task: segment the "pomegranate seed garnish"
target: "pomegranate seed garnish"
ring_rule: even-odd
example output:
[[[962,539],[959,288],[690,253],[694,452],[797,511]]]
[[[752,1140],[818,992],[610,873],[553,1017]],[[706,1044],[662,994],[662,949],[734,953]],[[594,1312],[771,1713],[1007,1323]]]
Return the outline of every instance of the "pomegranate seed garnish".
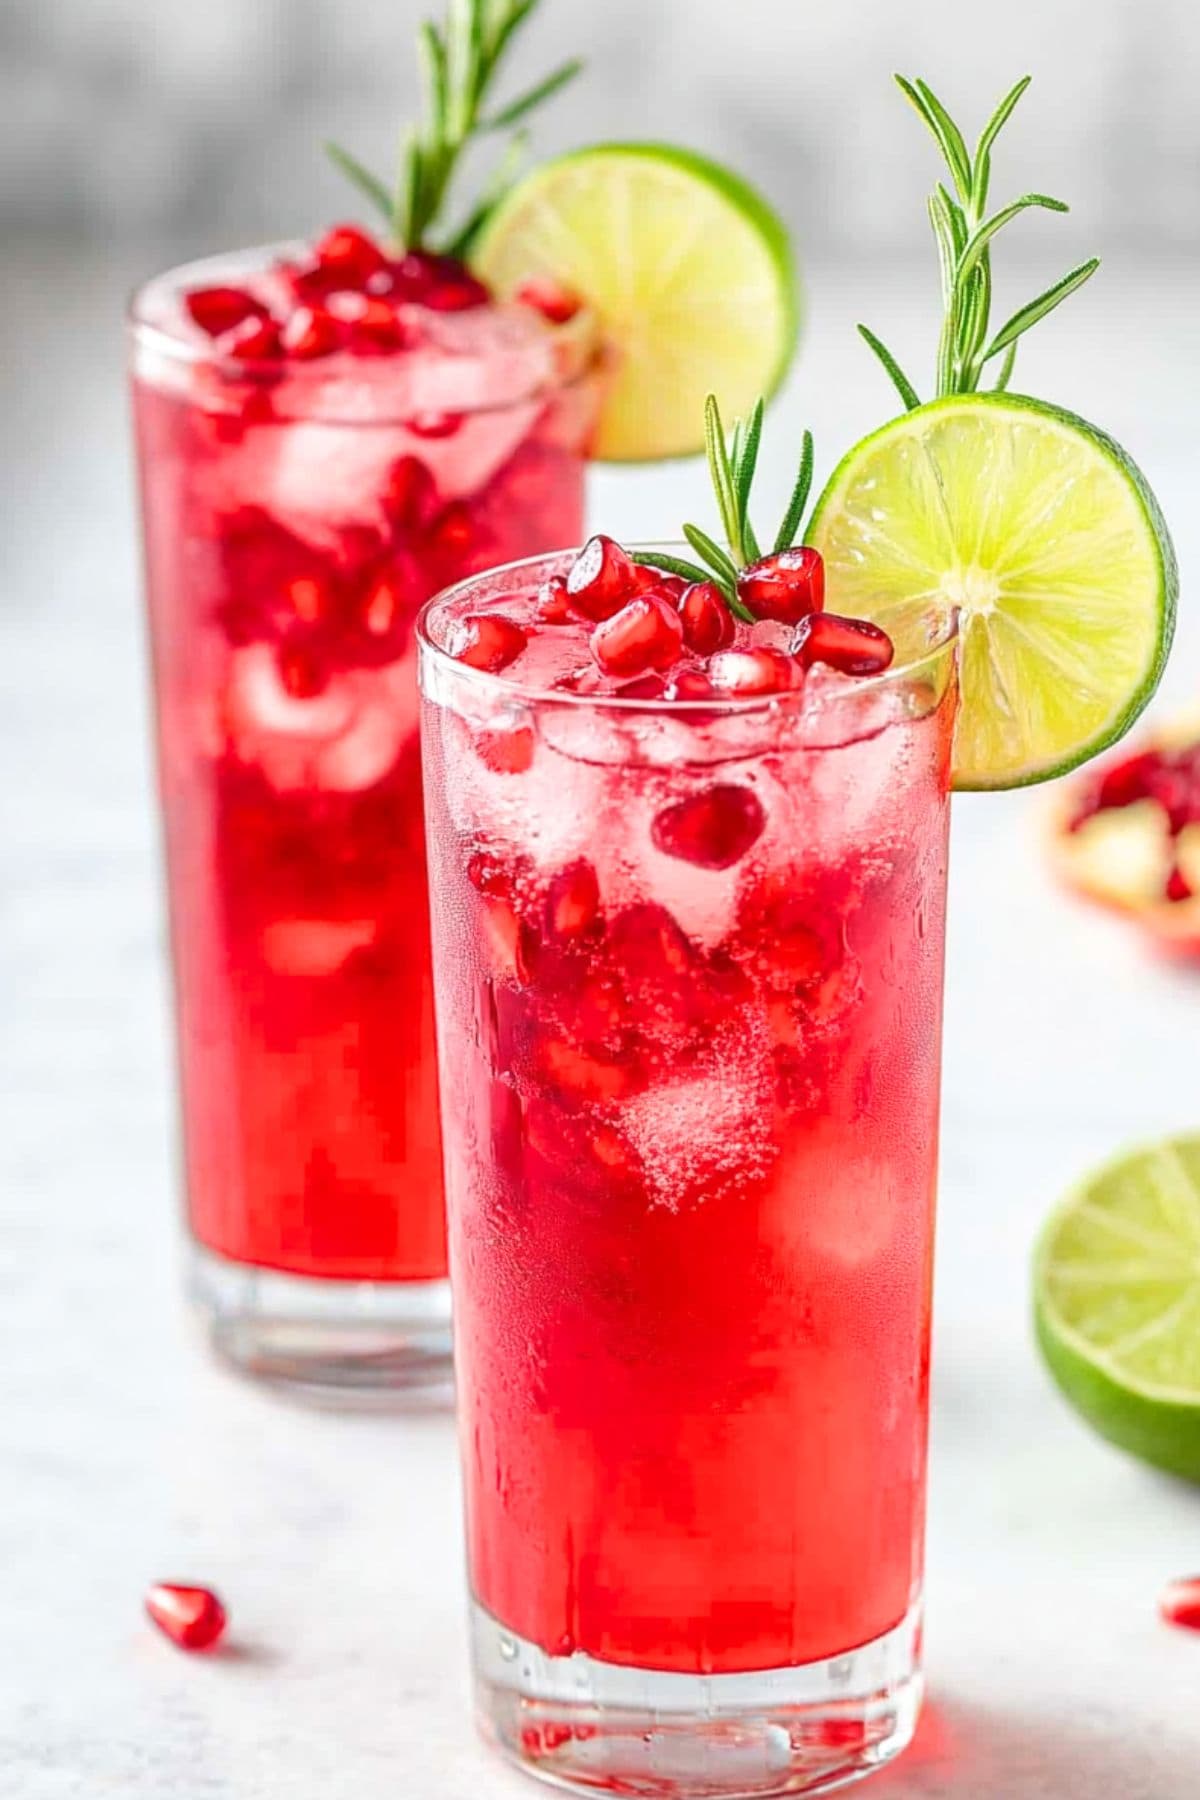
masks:
[[[667,685],[661,676],[655,673],[648,673],[622,684],[616,691],[616,698],[652,701],[661,699],[667,691]]]
[[[391,301],[351,291],[331,293],[328,303],[328,312],[348,329],[348,348],[357,353],[364,354],[384,353],[402,347],[403,331]]]
[[[581,550],[567,577],[567,590],[576,611],[594,622],[602,622],[617,612],[637,586],[633,571],[635,566],[624,550],[610,538],[596,534]]]
[[[564,624],[570,622],[573,615],[567,591],[566,580],[561,576],[554,576],[540,586],[536,598],[537,617],[545,624]]]
[[[720,591],[714,583],[704,582],[685,587],[677,602],[686,645],[698,655],[707,656],[729,648],[735,640],[736,630],[733,616]]]
[[[364,285],[368,278],[387,268],[387,259],[378,245],[358,227],[347,224],[334,227],[323,236],[315,247],[315,257],[320,268],[327,273],[344,279],[350,285]]]
[[[1161,1615],[1165,1621],[1185,1629],[1200,1631],[1200,1576],[1175,1579],[1168,1583],[1160,1598],[1159,1607]]]
[[[341,337],[338,324],[328,312],[318,307],[301,306],[292,313],[282,328],[281,341],[284,352],[298,359],[307,360],[325,356],[337,348]]]
[[[267,308],[251,294],[242,289],[230,286],[214,286],[192,291],[184,296],[184,306],[192,320],[210,336],[218,337],[249,319],[261,319],[268,316]]]
[[[481,850],[474,853],[467,863],[467,875],[473,887],[481,894],[490,898],[511,899],[515,890],[516,880],[515,870],[495,853]]]
[[[865,676],[880,673],[887,669],[894,657],[894,647],[888,634],[879,627],[866,621],[827,613],[812,614],[801,620],[792,639],[791,652],[806,669],[819,661],[847,675]]]
[[[742,570],[737,579],[738,594],[745,605],[759,618],[792,623],[822,609],[824,602],[824,564],[819,552],[804,546],[797,546],[762,558]]]
[[[385,636],[390,632],[399,614],[401,597],[394,583],[385,576],[381,576],[373,585],[367,595],[363,607],[362,616],[365,629],[374,636]]]
[[[1190,883],[1180,867],[1176,864],[1171,870],[1167,879],[1165,890],[1167,900],[1173,903],[1182,902],[1193,898],[1193,890]]]
[[[215,1646],[227,1627],[227,1613],[219,1597],[209,1588],[157,1582],[147,1590],[144,1603],[146,1612],[155,1625],[178,1646],[189,1651],[205,1650]]]
[[[327,684],[328,674],[321,662],[309,648],[301,644],[286,644],[280,647],[278,658],[281,682],[288,695],[294,699],[311,699],[320,693]]]
[[[426,412],[413,416],[408,422],[408,429],[416,436],[432,440],[444,439],[458,432],[463,424],[463,415],[455,412]]]
[[[651,670],[667,670],[678,661],[683,645],[683,626],[668,599],[656,594],[643,594],[629,601],[618,613],[596,626],[590,637],[590,650],[599,667],[610,676],[633,676]]]
[[[758,839],[765,827],[765,814],[757,795],[742,786],[722,783],[661,810],[654,819],[651,834],[655,846],[666,855],[706,868],[724,869],[740,861]]]
[[[531,767],[535,752],[535,734],[530,726],[519,726],[513,729],[488,729],[479,731],[473,740],[477,753],[486,766],[495,773],[508,774],[525,773]]]
[[[559,324],[565,323],[577,315],[582,308],[583,301],[568,289],[548,278],[530,278],[516,290],[515,298],[518,302],[539,312],[552,323]]]
[[[297,616],[307,623],[315,622],[329,607],[329,592],[324,583],[310,577],[300,577],[288,582],[286,591]]]
[[[447,646],[449,655],[470,667],[491,673],[498,673],[518,658],[527,644],[527,635],[519,625],[500,614],[477,614],[468,616],[456,623]]]
[[[413,250],[389,266],[392,282],[391,291],[397,297],[410,302],[419,302],[438,277],[438,259],[426,253]]]
[[[545,926],[548,935],[558,939],[571,940],[583,936],[596,920],[599,909],[599,887],[594,867],[585,859],[580,859],[559,872],[551,881],[545,901]]]
[[[488,289],[463,268],[454,274],[438,274],[421,296],[421,302],[431,310],[445,312],[466,310],[487,304],[491,298]]]
[[[703,671],[696,669],[684,669],[675,675],[667,689],[667,699],[679,701],[691,701],[712,699],[716,691],[710,679]]]
[[[253,315],[247,317],[239,324],[221,334],[215,341],[215,347],[223,355],[238,361],[255,362],[275,360],[282,354],[279,326],[269,318]]]
[[[799,686],[804,678],[800,667],[787,653],[768,647],[758,646],[750,649],[725,651],[713,656],[708,665],[709,679],[716,691],[740,697],[753,697],[788,691]]]
[[[431,532],[430,541],[433,548],[456,561],[474,548],[479,549],[479,533],[469,508],[464,501],[455,501],[446,506],[439,515]]]
[[[637,593],[653,591],[668,595],[676,606],[688,585],[682,578],[647,565],[634,564],[632,571],[632,591]]]
[[[433,476],[427,466],[415,456],[405,455],[391,465],[387,475],[382,498],[385,515],[393,526],[419,530],[428,525],[437,510],[437,494]]]

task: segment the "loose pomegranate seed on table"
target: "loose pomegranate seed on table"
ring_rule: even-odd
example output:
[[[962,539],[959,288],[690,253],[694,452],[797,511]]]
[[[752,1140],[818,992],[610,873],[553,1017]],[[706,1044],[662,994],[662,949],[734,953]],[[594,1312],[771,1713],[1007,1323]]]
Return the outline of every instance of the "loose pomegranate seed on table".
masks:
[[[683,645],[683,626],[668,598],[651,593],[636,596],[611,617],[597,625],[590,638],[590,648],[599,667],[608,675],[631,677],[653,670],[662,671],[671,668],[679,658]]]
[[[870,622],[822,612],[811,615],[801,620],[792,639],[791,652],[806,669],[819,661],[844,674],[862,676],[881,673],[890,666],[895,652],[892,641],[885,631]]]
[[[184,296],[184,306],[194,323],[211,336],[218,337],[240,325],[248,319],[261,319],[267,317],[267,308],[256,298],[244,289],[231,286],[214,286],[191,291]]]
[[[227,1627],[226,1609],[214,1591],[205,1587],[167,1583],[155,1583],[147,1591],[144,1602],[146,1612],[158,1629],[179,1647],[189,1651],[207,1650],[216,1645]]]
[[[499,614],[476,614],[467,616],[457,624],[448,648],[451,656],[470,667],[490,673],[498,673],[510,665],[522,653],[528,640],[525,631],[513,621]]]
[[[805,546],[796,546],[762,558],[748,565],[738,576],[737,587],[739,598],[757,618],[793,624],[824,607],[824,563],[818,552]]]
[[[666,855],[708,869],[725,869],[740,861],[759,839],[765,826],[765,813],[756,793],[735,784],[721,783],[662,809],[653,820],[651,834],[654,845]]]
[[[625,551],[612,538],[599,534],[590,539],[580,552],[567,576],[566,587],[573,606],[580,615],[597,623],[604,621],[618,611],[636,587],[635,566]]]
[[[1200,1631],[1200,1575],[1178,1579],[1170,1581],[1160,1596],[1159,1606],[1160,1614],[1166,1622],[1188,1630]]]
[[[678,597],[677,606],[687,647],[700,656],[708,656],[728,648],[733,644],[736,633],[734,618],[720,591],[713,582],[704,582],[686,586]]]

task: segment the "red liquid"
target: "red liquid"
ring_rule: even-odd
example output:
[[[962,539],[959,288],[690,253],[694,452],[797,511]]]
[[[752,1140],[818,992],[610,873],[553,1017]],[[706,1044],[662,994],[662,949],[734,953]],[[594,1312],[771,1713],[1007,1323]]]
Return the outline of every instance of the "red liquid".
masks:
[[[415,684],[414,615],[431,592],[469,572],[578,537],[591,402],[580,383],[509,405],[524,326],[488,359],[489,307],[469,315],[481,337],[470,363],[421,347],[422,308],[410,308],[403,355],[329,357],[319,364],[223,373],[202,342],[192,365],[148,332],[139,336],[134,378],[168,862],[190,1224],[199,1243],[227,1258],[306,1276],[399,1281],[443,1276],[445,1256]],[[474,408],[404,418],[389,412],[388,384],[468,378]]]
[[[823,748],[787,742],[777,723],[750,733],[714,712],[692,725],[603,723],[561,702],[535,701],[519,725],[531,740],[513,773],[499,773],[477,682],[438,666],[425,722],[443,1068],[457,1362],[472,1588],[502,1626],[550,1651],[691,1674],[776,1668],[832,1657],[896,1627],[919,1595],[924,1504],[932,1221],[936,1164],[949,732],[954,698],[841,721]]]

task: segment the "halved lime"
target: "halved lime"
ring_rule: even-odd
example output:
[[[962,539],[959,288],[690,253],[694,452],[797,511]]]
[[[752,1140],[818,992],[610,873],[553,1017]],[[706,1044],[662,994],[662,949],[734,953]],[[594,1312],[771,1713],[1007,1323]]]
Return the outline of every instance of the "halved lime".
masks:
[[[579,295],[593,309],[616,358],[600,425],[595,454],[612,460],[643,460],[695,453],[702,449],[705,394],[715,391],[726,417],[748,413],[759,393],[770,396],[782,379],[795,344],[798,310],[797,287],[787,232],[767,203],[738,176],[697,154],[657,144],[615,144],[583,149],[540,166],[515,188],[493,215],[471,257],[474,270],[501,296],[511,295],[532,279],[550,279]]]
[[[1200,1134],[1179,1137],[1128,1153],[1088,1178],[1049,1219],[1036,1250],[1034,1276],[1035,1323],[1038,1340],[1052,1375],[1071,1404],[1106,1438],[1147,1462],[1200,1482]]]
[[[1174,552],[1159,506],[1141,473],[1120,446],[1087,422],[1041,402],[1005,393],[942,398],[905,414],[861,442],[843,459],[817,503],[807,540],[825,556],[829,608],[888,624],[889,615],[915,601],[960,608],[962,624],[962,706],[955,742],[955,785],[960,788],[1008,788],[1059,776],[1117,740],[1141,712],[1161,678],[1173,631],[1178,584]]]

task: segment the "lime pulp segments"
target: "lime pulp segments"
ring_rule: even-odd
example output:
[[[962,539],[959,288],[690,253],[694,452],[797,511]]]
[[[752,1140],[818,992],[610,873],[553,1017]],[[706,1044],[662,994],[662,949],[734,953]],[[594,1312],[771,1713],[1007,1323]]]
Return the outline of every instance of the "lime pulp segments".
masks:
[[[903,415],[859,443],[840,463],[819,500],[807,536],[826,560],[829,607],[880,623],[917,601],[960,611],[962,703],[955,744],[955,785],[960,788],[1008,788],[1061,775],[1116,741],[1140,713],[1160,680],[1173,632],[1178,582],[1173,548],[1157,502],[1136,465],[1112,439],[1074,415],[1030,398],[994,393],[940,398]]]
[[[1056,1382],[1075,1409],[1105,1437],[1144,1461],[1200,1483],[1200,1134],[1176,1138],[1126,1154],[1087,1179],[1048,1220],[1035,1255],[1035,1322],[1039,1344]]]
[[[703,412],[706,393],[715,391],[726,417],[747,413],[760,393],[769,397],[785,374],[797,335],[798,294],[789,241],[782,223],[761,197],[735,174],[694,153],[655,144],[612,144],[583,149],[542,165],[516,186],[489,221],[471,257],[476,272],[501,296],[510,296],[530,279],[549,279],[580,295],[595,313],[614,362],[595,447],[598,457],[614,460],[644,460],[697,453],[703,446]]]

